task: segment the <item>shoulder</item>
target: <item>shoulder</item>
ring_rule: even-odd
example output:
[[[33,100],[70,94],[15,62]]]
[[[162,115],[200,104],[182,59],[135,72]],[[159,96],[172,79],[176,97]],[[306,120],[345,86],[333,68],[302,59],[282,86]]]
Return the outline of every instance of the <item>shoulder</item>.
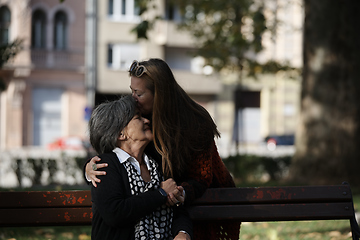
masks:
[[[109,158],[116,157],[116,154],[114,152],[110,152],[108,153],[103,153],[98,156],[104,158]]]
[[[104,153],[99,155],[99,157],[101,160],[101,162],[119,162],[119,161],[116,154],[113,152],[109,153]]]

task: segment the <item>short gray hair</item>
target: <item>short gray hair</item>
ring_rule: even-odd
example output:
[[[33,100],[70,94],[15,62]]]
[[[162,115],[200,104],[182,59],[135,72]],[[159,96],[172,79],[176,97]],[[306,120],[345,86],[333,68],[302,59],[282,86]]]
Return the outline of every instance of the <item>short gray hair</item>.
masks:
[[[98,154],[110,152],[117,147],[117,140],[121,132],[128,124],[135,115],[136,113],[136,105],[135,101],[131,95],[121,97],[119,100],[102,103],[95,108],[92,113],[89,122],[89,126],[90,142],[93,147],[97,152]]]

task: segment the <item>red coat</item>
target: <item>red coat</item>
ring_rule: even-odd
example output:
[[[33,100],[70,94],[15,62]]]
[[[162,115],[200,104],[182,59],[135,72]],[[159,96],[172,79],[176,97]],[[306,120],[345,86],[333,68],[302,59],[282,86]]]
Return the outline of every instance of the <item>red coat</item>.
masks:
[[[184,182],[181,184],[184,188],[186,193],[186,204],[191,203],[196,198],[201,196],[207,188],[236,187],[233,179],[225,165],[221,159],[214,141],[211,146],[211,147],[193,159],[189,167],[188,176],[189,181]],[[194,223],[194,240],[212,240],[227,239],[232,240],[239,239],[240,227],[241,222],[205,222],[199,223]],[[197,182],[201,184],[192,184]],[[193,179],[196,182],[192,182]]]

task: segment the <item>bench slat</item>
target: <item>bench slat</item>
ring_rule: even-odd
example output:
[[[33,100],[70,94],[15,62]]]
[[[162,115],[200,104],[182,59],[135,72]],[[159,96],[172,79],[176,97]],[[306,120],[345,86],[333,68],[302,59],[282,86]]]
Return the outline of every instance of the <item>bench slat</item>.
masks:
[[[91,197],[91,191],[87,190],[88,191],[47,191],[39,192],[41,191],[15,192],[0,192],[0,208],[25,208],[48,207],[65,207],[92,206]]]
[[[336,202],[351,201],[351,194],[349,185],[338,185],[334,186],[290,187],[269,187],[247,188],[226,188],[208,189],[203,196],[195,201],[194,205],[219,204],[217,205],[234,203],[238,204],[259,203],[280,203],[284,201],[288,203],[315,202]],[[91,206],[91,191],[86,190],[84,191],[72,191],[30,192],[0,192],[0,208],[31,207],[44,207]]]
[[[224,206],[220,205],[214,206],[197,206],[189,208],[189,213],[191,218],[196,221],[213,220],[238,220],[243,222],[274,221],[314,220],[343,219],[351,219],[353,211],[348,210],[352,208],[351,203],[338,203],[318,204],[289,204],[285,205],[279,204],[266,205],[262,204],[254,205],[232,205]],[[2,227],[9,226],[35,226],[52,225],[56,226],[61,225],[91,225],[92,212],[90,207],[82,208],[45,208],[41,209],[37,208],[25,209],[1,209],[0,222]]]
[[[203,196],[195,201],[194,205],[205,205],[209,204],[214,205],[231,204],[235,203],[238,204],[261,203],[277,203],[279,204],[283,202],[290,203],[322,202],[338,202],[351,201],[352,197],[349,185],[335,185],[333,186],[318,186],[296,187],[268,187],[246,188],[225,188],[207,189]]]
[[[315,220],[349,219],[354,238],[359,240],[360,230],[355,218],[351,192],[349,184],[330,186],[282,187],[227,188],[207,189],[203,196],[195,201],[188,209],[191,217],[194,221],[218,220],[227,221],[235,220],[243,222],[282,221]],[[76,191],[0,192],[0,227],[49,226],[91,225],[92,213],[91,191],[87,190]]]
[[[238,220],[244,222],[278,221],[314,220],[345,219],[350,219],[353,215],[351,203],[336,203],[320,204],[313,203],[315,204],[290,204],[284,205],[280,204],[262,205],[264,204],[254,205],[232,205],[224,206],[220,205],[214,206],[197,206],[189,208],[189,213],[191,218],[196,221],[213,220]]]
[[[56,226],[79,225],[91,225],[92,211],[90,207],[85,208],[45,208],[41,209],[37,208],[25,209],[1,209],[0,220],[0,227],[26,226]]]

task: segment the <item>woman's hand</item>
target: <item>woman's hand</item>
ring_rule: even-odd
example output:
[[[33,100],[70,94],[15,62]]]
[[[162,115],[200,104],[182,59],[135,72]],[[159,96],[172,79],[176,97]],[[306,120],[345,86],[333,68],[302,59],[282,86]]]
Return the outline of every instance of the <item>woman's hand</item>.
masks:
[[[183,232],[179,232],[175,237],[174,240],[191,240],[191,238],[188,234]]]
[[[177,189],[177,185],[175,181],[171,178],[170,178],[165,181],[161,182],[160,187],[169,195],[171,193],[178,191]]]
[[[183,187],[181,186],[177,186],[177,191],[173,191],[173,192],[168,194],[168,197],[167,206],[175,206],[173,205],[179,206],[184,203],[185,199],[185,192]]]
[[[176,205],[179,206],[179,205],[184,203],[185,198],[183,188],[182,186],[177,186],[176,182],[172,179],[170,178],[165,181],[161,183],[161,188],[163,188],[167,194],[168,196],[167,202],[166,205],[168,206],[172,206]]]
[[[103,175],[107,175],[105,171],[96,171],[99,169],[105,167],[106,167],[109,165],[106,163],[101,164],[97,163],[101,160],[98,156],[94,156],[86,165],[85,170],[86,178],[91,181],[94,187],[98,187],[96,183],[100,183],[102,181],[95,176]]]

